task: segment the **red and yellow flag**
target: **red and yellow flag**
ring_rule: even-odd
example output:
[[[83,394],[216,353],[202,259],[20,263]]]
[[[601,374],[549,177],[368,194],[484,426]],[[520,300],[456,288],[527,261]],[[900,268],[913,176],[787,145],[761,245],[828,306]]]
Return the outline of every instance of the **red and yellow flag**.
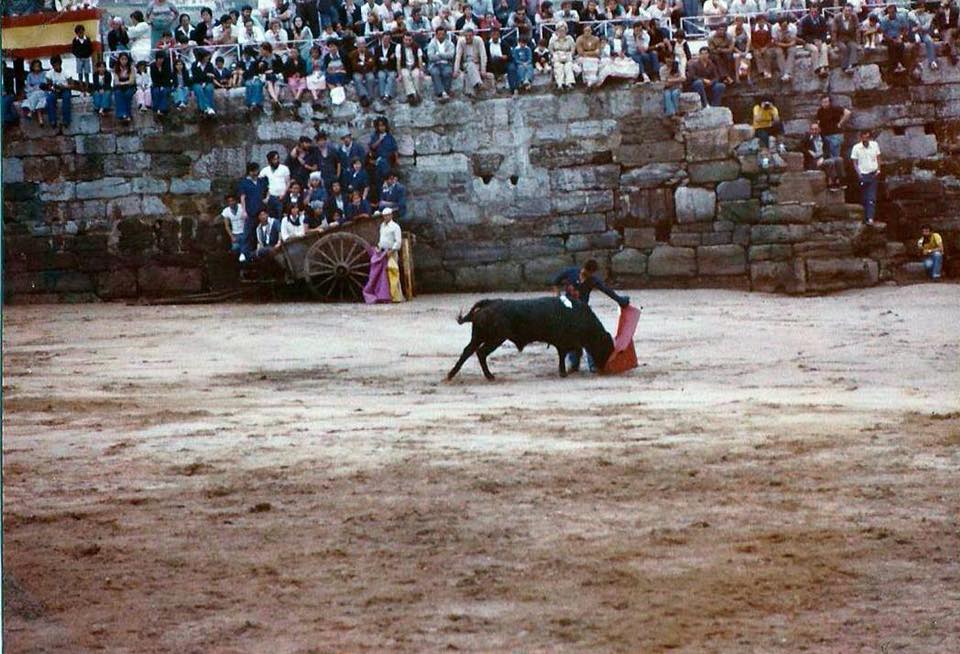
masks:
[[[86,34],[94,43],[94,48],[99,50],[99,24],[101,12],[99,9],[82,9],[57,13],[45,12],[2,18],[2,50],[5,55],[27,58],[47,57],[56,54],[70,52],[75,26],[84,25]]]

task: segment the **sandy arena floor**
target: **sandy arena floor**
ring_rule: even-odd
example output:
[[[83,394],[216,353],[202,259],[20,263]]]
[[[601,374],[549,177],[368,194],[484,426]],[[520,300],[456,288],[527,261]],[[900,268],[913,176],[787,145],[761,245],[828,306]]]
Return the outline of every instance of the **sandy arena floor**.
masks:
[[[878,289],[805,299],[715,291],[635,291],[629,294],[645,308],[636,340],[642,367],[621,377],[557,376],[555,353],[537,344],[520,355],[509,345],[490,358],[497,382],[486,383],[474,358],[452,384],[440,381],[470,337],[453,318],[474,296],[432,296],[401,306],[292,304],[179,307],[77,306],[7,307],[3,319],[4,638],[7,652],[253,653],[486,651],[553,652],[960,652],[960,286],[943,284]],[[606,325],[615,325],[615,305],[601,296],[593,301]]]

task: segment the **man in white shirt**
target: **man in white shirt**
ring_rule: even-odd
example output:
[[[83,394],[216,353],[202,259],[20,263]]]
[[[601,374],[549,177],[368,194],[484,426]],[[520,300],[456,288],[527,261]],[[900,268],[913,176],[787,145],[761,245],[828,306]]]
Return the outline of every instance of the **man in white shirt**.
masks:
[[[710,30],[714,30],[721,25],[725,25],[724,17],[727,15],[728,9],[726,3],[721,0],[706,0],[703,5],[703,14],[706,20],[706,25]]]
[[[258,177],[267,179],[267,196],[266,205],[272,218],[279,220],[282,213],[282,198],[287,192],[291,177],[289,167],[280,163],[280,157],[278,151],[270,151],[267,156],[268,165],[261,169]]]
[[[393,221],[393,210],[388,207],[383,210],[382,215],[383,221],[380,226],[379,235],[378,250],[388,253],[387,269],[390,289],[391,300],[396,303],[405,301],[400,285],[399,252],[402,242],[402,234],[399,225]]]
[[[247,20],[239,35],[238,40],[239,44],[242,46],[250,45],[257,46],[264,41],[264,34],[262,30],[251,18]]]
[[[246,215],[243,208],[238,201],[236,195],[230,194],[226,196],[227,206],[222,210],[221,215],[223,219],[223,224],[231,243],[231,251],[237,254],[242,254],[244,229],[246,220]]]
[[[860,141],[852,148],[850,156],[858,175],[860,183],[862,203],[864,207],[866,224],[873,224],[875,216],[878,181],[880,169],[880,151],[878,143],[872,139],[872,133],[868,130],[862,130]]]

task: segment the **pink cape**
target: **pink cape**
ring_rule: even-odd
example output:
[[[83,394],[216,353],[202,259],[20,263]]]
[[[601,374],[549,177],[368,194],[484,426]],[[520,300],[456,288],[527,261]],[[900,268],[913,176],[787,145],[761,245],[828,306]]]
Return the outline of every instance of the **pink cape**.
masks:
[[[371,258],[369,278],[363,289],[363,295],[365,303],[386,303],[391,302],[391,298],[387,268],[388,258],[388,253],[379,251],[374,248],[369,249]]]
[[[619,318],[617,333],[614,339],[614,351],[602,368],[602,372],[612,374],[624,372],[638,366],[638,361],[636,355],[633,341],[640,317],[641,311],[630,304],[621,308]]]

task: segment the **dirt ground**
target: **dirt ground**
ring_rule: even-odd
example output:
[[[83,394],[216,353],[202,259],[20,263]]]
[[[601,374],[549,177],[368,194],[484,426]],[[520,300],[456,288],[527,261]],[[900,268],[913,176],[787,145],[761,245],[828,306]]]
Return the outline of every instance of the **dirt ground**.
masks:
[[[490,358],[497,382],[485,383],[474,358],[452,384],[441,381],[469,337],[453,319],[475,296],[430,296],[402,306],[293,304],[160,307],[97,305],[4,308],[3,346],[4,638],[7,652],[158,652],[249,653],[485,651],[554,652],[960,652],[960,285],[873,288],[822,298],[793,298],[720,291],[632,291],[635,303],[645,305],[636,340],[641,367],[620,377],[557,376],[555,353],[537,344],[519,354],[509,345]],[[593,302],[604,324],[614,327],[616,306],[600,295]]]

